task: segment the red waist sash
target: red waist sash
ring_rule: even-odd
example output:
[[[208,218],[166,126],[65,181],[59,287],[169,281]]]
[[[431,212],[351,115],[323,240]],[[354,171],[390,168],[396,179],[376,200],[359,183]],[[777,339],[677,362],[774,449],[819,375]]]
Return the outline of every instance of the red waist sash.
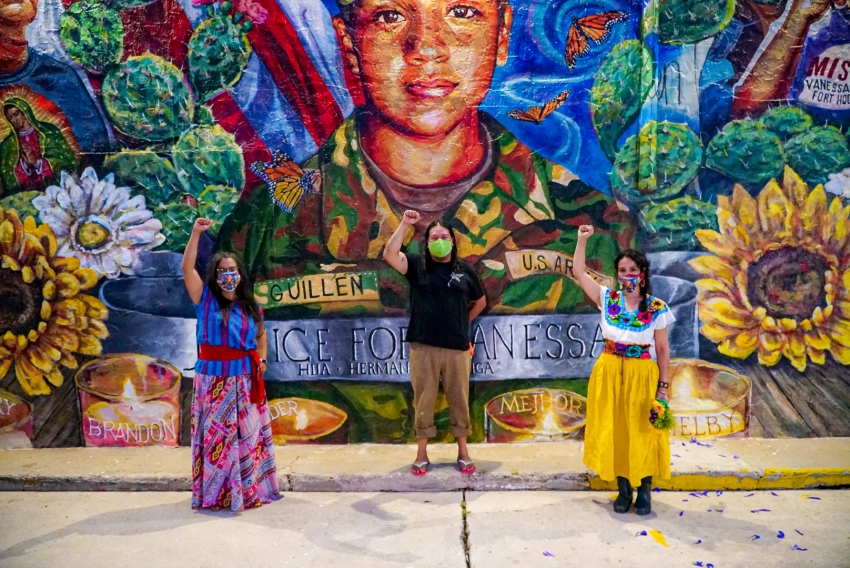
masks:
[[[258,351],[256,349],[250,350],[244,350],[232,348],[225,346],[216,346],[201,344],[200,349],[199,357],[204,360],[211,361],[230,361],[242,359],[247,356],[251,361],[251,369],[252,387],[250,395],[250,401],[259,406],[266,398],[265,386],[261,368],[261,363]]]

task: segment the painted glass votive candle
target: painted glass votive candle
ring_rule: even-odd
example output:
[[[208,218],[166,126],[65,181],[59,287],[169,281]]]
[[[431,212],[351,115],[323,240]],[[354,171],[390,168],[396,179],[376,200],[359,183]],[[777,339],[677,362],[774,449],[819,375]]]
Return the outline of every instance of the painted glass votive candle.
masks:
[[[694,438],[700,439],[726,437],[749,437],[749,430],[751,399],[751,383],[746,377],[727,367],[695,359],[675,359],[670,362],[670,397],[669,406],[675,417],[675,424],[670,436],[687,439]]]
[[[326,402],[294,397],[269,400],[268,405],[274,444],[298,443],[315,440],[329,435],[340,429],[349,417],[346,412]]]
[[[0,449],[19,449],[32,447],[31,439],[33,434],[32,413],[32,406],[26,401],[15,395],[4,390],[0,389]]]
[[[487,442],[543,441],[576,438],[585,424],[587,398],[572,392],[560,389],[534,388],[504,393],[491,399],[485,406],[485,434]]]
[[[174,366],[153,357],[135,354],[115,354],[89,362],[80,368],[75,378],[80,394],[83,433],[86,446],[177,446],[180,421],[179,389],[182,375]]]

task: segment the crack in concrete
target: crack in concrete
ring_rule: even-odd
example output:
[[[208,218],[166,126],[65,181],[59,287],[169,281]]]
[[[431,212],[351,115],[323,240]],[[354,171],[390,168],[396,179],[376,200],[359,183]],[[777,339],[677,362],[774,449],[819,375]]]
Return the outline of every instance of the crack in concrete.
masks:
[[[466,498],[466,490],[462,490],[462,497],[461,507],[462,519],[462,525],[460,538],[463,547],[466,566],[466,568],[472,568],[471,560],[470,547],[468,518],[468,514]]]

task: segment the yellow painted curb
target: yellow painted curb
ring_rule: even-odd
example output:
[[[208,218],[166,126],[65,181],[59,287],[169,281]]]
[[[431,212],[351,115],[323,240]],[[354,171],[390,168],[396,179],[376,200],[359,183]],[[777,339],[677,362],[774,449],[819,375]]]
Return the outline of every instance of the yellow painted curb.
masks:
[[[850,469],[834,468],[805,468],[801,469],[785,468],[770,468],[762,472],[742,470],[736,473],[717,475],[701,472],[690,472],[673,474],[670,479],[653,479],[653,485],[663,490],[678,491],[786,489],[802,489],[816,487],[827,487],[850,486]],[[597,476],[591,476],[589,480],[590,490],[616,490],[616,482],[603,480]]]

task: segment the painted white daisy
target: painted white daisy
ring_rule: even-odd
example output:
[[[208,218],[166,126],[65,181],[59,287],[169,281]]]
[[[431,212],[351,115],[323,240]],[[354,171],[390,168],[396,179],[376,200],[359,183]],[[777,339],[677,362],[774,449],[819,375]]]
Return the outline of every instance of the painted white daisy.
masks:
[[[847,200],[850,200],[850,167],[840,172],[829,174],[829,182],[823,185],[825,190]]]
[[[81,266],[92,268],[101,276],[116,278],[121,274],[132,275],[140,250],[151,249],[162,244],[166,237],[161,233],[162,225],[146,207],[144,195],[132,197],[127,187],[116,187],[112,173],[99,180],[93,168],[86,168],[78,181],[74,176],[63,171],[61,175],[61,186],[49,186],[44,194],[34,198],[32,203],[39,212],[40,219],[52,228],[57,238],[58,256],[79,258]]]

